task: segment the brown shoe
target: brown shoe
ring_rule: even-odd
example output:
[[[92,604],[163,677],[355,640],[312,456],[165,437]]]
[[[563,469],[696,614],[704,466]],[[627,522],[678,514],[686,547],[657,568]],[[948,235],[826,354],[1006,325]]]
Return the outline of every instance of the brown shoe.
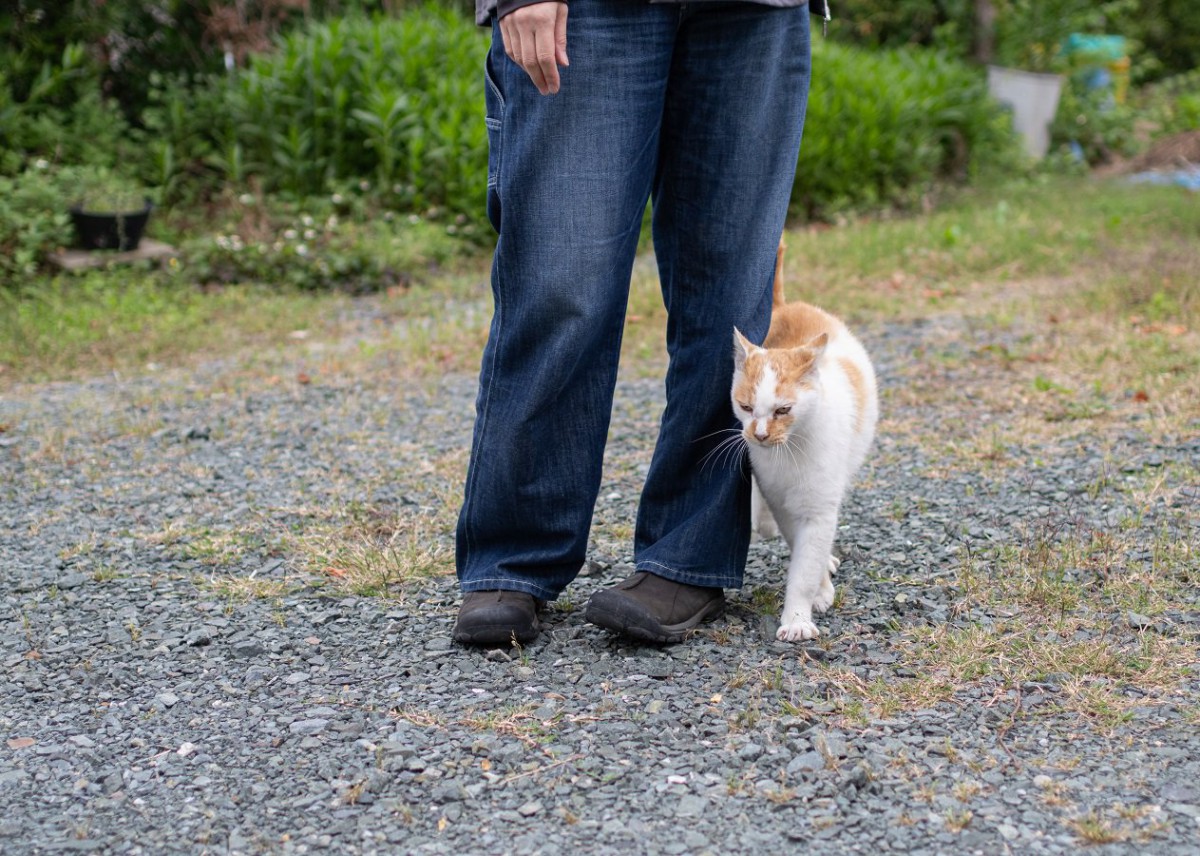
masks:
[[[462,644],[480,646],[509,646],[514,642],[524,644],[533,641],[538,636],[540,628],[537,615],[538,601],[531,595],[522,592],[494,590],[465,593],[453,634],[454,641]]]
[[[587,621],[618,633],[646,642],[669,643],[681,641],[685,632],[705,620],[722,614],[725,603],[723,589],[696,586],[674,582],[647,572],[637,572],[615,587],[595,593],[589,600],[585,615]]]

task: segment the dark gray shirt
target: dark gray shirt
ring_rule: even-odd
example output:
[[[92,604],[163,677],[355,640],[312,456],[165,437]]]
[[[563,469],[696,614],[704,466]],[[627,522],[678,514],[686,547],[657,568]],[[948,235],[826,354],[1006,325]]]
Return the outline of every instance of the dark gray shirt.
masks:
[[[503,16],[518,8],[538,2],[543,0],[475,0],[477,24],[488,25],[493,14]],[[746,0],[746,2],[755,2],[761,5],[790,8],[809,4],[812,14],[821,16],[827,22],[830,18],[828,0]],[[717,0],[648,0],[648,2],[714,2]]]

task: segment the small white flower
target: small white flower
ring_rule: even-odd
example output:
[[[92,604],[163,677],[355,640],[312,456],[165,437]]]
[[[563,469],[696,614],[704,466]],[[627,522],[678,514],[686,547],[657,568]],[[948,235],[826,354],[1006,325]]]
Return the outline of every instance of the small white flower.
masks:
[[[312,217],[308,214],[304,214],[301,218],[301,222],[305,227],[312,226],[314,221]]]
[[[408,218],[408,222],[413,225],[418,225],[421,221],[420,215],[415,214],[411,214]]]
[[[249,205],[254,204],[255,198],[252,194],[248,193],[244,193],[238,197],[240,203],[244,205]]]
[[[298,244],[295,249],[297,255],[304,257],[308,256],[308,247],[304,244]]]
[[[395,213],[389,210],[384,212],[383,219],[387,222],[392,222],[395,218]]]
[[[365,192],[369,191],[370,187],[370,183],[366,180],[362,180],[359,184],[360,191]]]
[[[331,200],[333,204],[338,205],[342,204],[344,200],[343,196],[339,193],[335,193],[331,196]]]
[[[36,169],[41,170],[49,169],[48,168],[50,164],[47,160],[40,158],[35,161],[35,165]]]
[[[325,228],[328,232],[336,229],[339,223],[337,215],[332,215],[326,220]]]
[[[305,240],[311,240],[315,239],[316,235],[316,231],[310,228],[305,230],[304,235]]]
[[[295,240],[298,236],[297,230],[291,229],[287,229],[284,233],[284,239],[288,241]]]

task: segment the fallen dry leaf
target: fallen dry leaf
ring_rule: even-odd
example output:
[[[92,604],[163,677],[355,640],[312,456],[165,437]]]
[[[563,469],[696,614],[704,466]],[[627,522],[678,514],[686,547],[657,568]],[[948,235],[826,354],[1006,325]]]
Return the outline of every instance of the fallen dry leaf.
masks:
[[[31,747],[36,744],[36,739],[29,737],[22,737],[10,739],[7,742],[8,747],[13,750],[17,750]]]

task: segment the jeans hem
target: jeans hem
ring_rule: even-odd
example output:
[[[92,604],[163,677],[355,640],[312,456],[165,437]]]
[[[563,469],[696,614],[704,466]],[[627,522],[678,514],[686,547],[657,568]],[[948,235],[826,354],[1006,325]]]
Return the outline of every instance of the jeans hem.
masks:
[[[741,588],[743,584],[742,574],[733,575],[729,574],[721,575],[688,573],[651,560],[643,560],[636,563],[637,571],[647,572],[675,582],[704,587]]]
[[[556,600],[562,589],[557,590],[526,581],[504,577],[494,578],[475,579],[468,581],[460,581],[460,588],[464,594],[473,592],[502,590],[522,592],[548,602]]]

